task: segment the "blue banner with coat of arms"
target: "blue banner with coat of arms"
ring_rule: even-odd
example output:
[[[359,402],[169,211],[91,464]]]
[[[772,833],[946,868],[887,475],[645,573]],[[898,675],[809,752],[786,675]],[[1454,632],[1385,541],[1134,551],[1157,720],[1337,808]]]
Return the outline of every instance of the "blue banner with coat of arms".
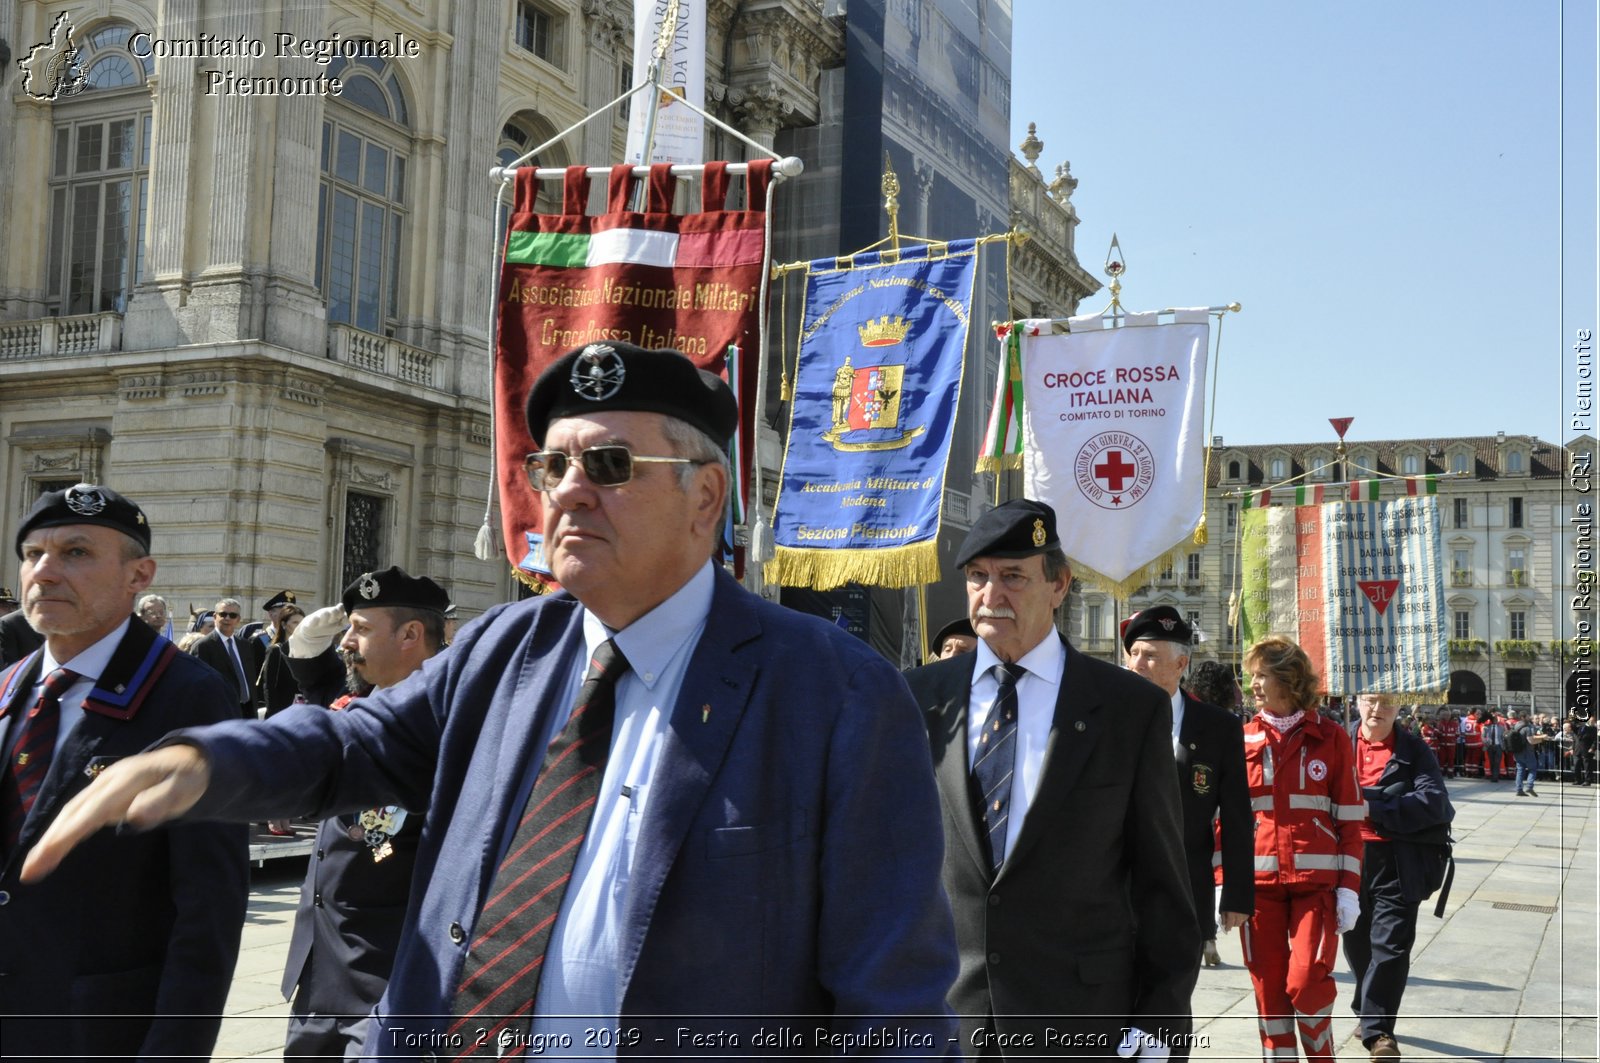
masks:
[[[977,249],[974,239],[810,262],[788,439],[774,512],[775,555],[764,572],[769,583],[825,589],[852,582],[896,588],[936,580],[940,506],[964,360]]]

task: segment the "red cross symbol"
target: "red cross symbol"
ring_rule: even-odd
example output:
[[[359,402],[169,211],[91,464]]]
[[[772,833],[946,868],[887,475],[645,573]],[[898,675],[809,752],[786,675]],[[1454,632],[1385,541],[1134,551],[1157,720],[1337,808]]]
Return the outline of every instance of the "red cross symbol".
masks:
[[[1111,449],[1106,452],[1105,461],[1092,467],[1096,480],[1104,480],[1111,491],[1122,491],[1126,481],[1136,475],[1137,469],[1135,465],[1125,462],[1119,449]]]

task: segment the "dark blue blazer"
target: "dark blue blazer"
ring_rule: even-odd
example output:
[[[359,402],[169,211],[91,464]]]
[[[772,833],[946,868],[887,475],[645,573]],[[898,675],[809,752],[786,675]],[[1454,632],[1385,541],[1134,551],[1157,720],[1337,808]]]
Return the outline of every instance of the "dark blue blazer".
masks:
[[[623,1026],[640,1032],[623,1051],[678,1051],[677,1027],[741,1033],[740,1043],[702,1050],[743,1057],[818,1053],[815,1027],[864,1036],[889,1016],[900,1044],[863,1050],[906,1053],[906,1039],[927,1040],[926,1058],[944,1058],[956,1028],[944,1001],[957,967],[952,918],[940,884],[940,812],[920,717],[902,680],[886,661],[832,624],[764,602],[719,571],[709,616],[673,711],[640,833],[619,959]],[[187,735],[211,756],[213,788],[191,815],[253,820],[288,814],[323,816],[389,802],[427,810],[405,927],[391,978],[366,1044],[367,1055],[411,1059],[442,1048],[447,1014],[477,918],[513,818],[518,787],[537,762],[537,737],[579,659],[582,609],[562,593],[496,608],[462,629],[450,651],[429,660],[418,673],[337,713],[296,705],[263,723],[226,725]],[[754,1046],[747,1035],[785,1015],[821,1017],[791,1023],[804,1037],[781,1048]]]
[[[1392,843],[1404,899],[1407,904],[1419,904],[1432,891],[1427,864],[1429,849],[1417,843],[1417,838],[1438,835],[1441,842],[1455,813],[1435,754],[1420,737],[1399,727],[1394,730],[1395,748],[1376,786],[1363,789],[1369,820],[1378,833]],[[1352,740],[1359,730],[1359,723],[1350,724]]]
[[[85,704],[85,712],[54,758],[16,847],[0,866],[0,1055],[87,1058],[207,1058],[211,1053],[232,978],[248,896],[247,830],[234,824],[183,823],[146,833],[119,835],[106,829],[85,840],[42,884],[22,885],[17,879],[23,856],[68,799],[88,785],[98,768],[145,749],[174,728],[237,718],[236,697],[209,666],[186,654],[135,617]],[[0,704],[14,713],[37,677],[40,657],[35,653],[0,678]],[[52,1016],[31,1022],[24,1015]]]

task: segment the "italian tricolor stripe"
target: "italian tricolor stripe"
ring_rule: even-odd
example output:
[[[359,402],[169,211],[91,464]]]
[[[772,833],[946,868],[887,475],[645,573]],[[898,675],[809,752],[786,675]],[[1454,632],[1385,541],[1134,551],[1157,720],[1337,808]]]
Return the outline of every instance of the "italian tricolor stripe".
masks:
[[[1419,478],[1408,478],[1406,482],[1408,496],[1416,496],[1420,494],[1431,495],[1436,495],[1438,487],[1437,476],[1432,473]]]
[[[739,265],[762,261],[762,231],[753,229],[681,234],[638,228],[613,228],[590,234],[511,231],[507,239],[506,262],[517,264],[571,268],[623,263],[659,267],[701,267]]]

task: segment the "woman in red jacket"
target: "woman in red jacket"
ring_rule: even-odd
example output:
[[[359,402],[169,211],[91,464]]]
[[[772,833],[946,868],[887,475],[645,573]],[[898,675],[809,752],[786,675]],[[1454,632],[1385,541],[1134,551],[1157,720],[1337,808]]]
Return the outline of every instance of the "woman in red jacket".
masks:
[[[1337,993],[1332,973],[1338,951],[1338,934],[1353,927],[1358,917],[1364,807],[1353,767],[1349,738],[1335,722],[1324,720],[1316,710],[1318,679],[1305,652],[1291,640],[1273,636],[1256,643],[1245,654],[1244,665],[1258,712],[1244,725],[1246,772],[1255,820],[1255,912],[1244,928],[1243,951],[1255,992],[1264,1058],[1279,1063],[1297,1059],[1296,1028],[1308,1061],[1334,1060],[1331,1014]]]

